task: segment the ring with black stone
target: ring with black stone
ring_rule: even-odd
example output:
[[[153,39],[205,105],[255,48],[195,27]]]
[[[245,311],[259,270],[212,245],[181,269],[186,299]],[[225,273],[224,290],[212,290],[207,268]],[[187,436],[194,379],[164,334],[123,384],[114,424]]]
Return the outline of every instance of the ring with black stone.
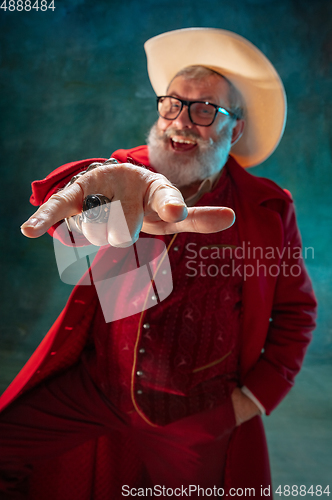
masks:
[[[105,196],[100,194],[93,194],[88,196],[84,199],[83,203],[82,220],[87,223],[107,223],[110,209],[109,204],[111,200]]]

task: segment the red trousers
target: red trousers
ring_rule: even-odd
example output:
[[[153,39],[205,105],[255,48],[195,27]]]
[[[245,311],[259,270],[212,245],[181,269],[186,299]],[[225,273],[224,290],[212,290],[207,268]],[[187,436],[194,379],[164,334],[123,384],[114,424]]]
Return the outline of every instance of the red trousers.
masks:
[[[228,442],[235,425],[235,419],[231,399],[227,399],[222,406],[180,420],[164,427],[154,427],[149,425],[135,412],[128,415],[119,412],[94,385],[83,365],[79,363],[62,374],[51,378],[22,396],[0,414],[0,499],[29,499],[29,475],[39,463],[57,456],[90,440],[107,434],[111,439],[118,433],[130,435],[143,465],[140,484],[131,485],[124,484],[121,491],[114,492],[112,500],[139,495],[138,488],[157,488],[155,492],[162,491],[162,487],[168,488],[167,497],[174,491],[174,498],[181,498],[180,491],[192,485],[191,498],[199,497],[193,488],[220,488],[223,483],[223,473]]]

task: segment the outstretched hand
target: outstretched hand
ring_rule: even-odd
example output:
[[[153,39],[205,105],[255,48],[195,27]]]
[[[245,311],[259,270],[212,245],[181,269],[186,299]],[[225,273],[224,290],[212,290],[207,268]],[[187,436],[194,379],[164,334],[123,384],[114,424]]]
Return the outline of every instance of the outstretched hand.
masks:
[[[180,191],[164,176],[127,163],[103,165],[78,178],[73,184],[51,196],[21,227],[22,232],[26,237],[35,238],[41,236],[54,224],[64,219],[81,213],[84,198],[90,194],[102,194],[112,201],[120,200],[130,235],[133,244],[138,238],[140,231],[150,234],[160,235],[184,232],[213,233],[226,229],[232,225],[235,219],[234,213],[230,208],[220,207],[187,207]],[[82,230],[85,237],[92,243],[99,246],[109,244],[116,246],[121,245],[122,241],[121,229],[110,220],[105,224],[82,223]]]

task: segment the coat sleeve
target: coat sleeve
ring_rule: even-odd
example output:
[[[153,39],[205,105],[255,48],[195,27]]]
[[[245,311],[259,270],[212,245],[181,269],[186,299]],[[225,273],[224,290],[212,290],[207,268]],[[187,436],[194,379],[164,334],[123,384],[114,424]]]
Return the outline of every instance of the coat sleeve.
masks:
[[[293,203],[285,203],[282,217],[284,232],[284,246],[282,250],[283,254],[280,260],[280,271],[275,290],[269,328],[268,333],[263,351],[257,362],[244,379],[243,383],[263,406],[268,414],[277,406],[293,386],[295,377],[301,367],[309,343],[312,337],[312,331],[315,327],[316,309],[317,304],[312,287],[311,281],[306,270],[302,250],[301,238],[297,225]]]
[[[98,162],[104,163],[106,158],[93,158],[64,164],[53,171],[43,179],[32,182],[32,194],[30,198],[31,205],[39,206],[46,202],[52,195],[64,187],[70,181],[72,177],[86,169],[91,163]],[[118,149],[111,156],[121,162],[128,162],[137,165],[147,165],[148,161],[147,146],[141,146],[130,150]],[[70,239],[68,230],[63,226],[60,228],[62,221],[49,228],[48,233],[61,241],[65,244],[71,246],[75,244],[75,246],[82,246],[88,243],[84,236],[80,235],[79,233],[75,234],[75,242]]]
[[[68,163],[63,165],[54,170],[43,179],[32,182],[32,194],[30,198],[30,203],[35,206],[40,206],[46,202],[52,195],[60,190],[70,181],[72,177],[86,169],[92,162],[104,162],[106,159],[94,158]],[[62,220],[49,229],[48,233],[58,239],[63,243],[72,247],[73,243],[70,238],[68,231],[63,224]],[[75,232],[75,246],[82,246],[88,243],[83,235],[77,234]]]

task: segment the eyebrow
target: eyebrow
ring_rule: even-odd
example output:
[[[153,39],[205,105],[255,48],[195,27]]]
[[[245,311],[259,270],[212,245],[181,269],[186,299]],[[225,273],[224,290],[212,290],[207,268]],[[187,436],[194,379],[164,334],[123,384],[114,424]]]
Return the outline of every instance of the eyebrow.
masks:
[[[209,97],[198,99],[185,99],[181,97],[180,96],[180,95],[175,92],[174,93],[168,94],[167,95],[173,96],[180,99],[191,101],[196,102],[194,101],[209,102],[215,104],[219,106],[222,106],[220,105],[215,103],[213,97]]]

